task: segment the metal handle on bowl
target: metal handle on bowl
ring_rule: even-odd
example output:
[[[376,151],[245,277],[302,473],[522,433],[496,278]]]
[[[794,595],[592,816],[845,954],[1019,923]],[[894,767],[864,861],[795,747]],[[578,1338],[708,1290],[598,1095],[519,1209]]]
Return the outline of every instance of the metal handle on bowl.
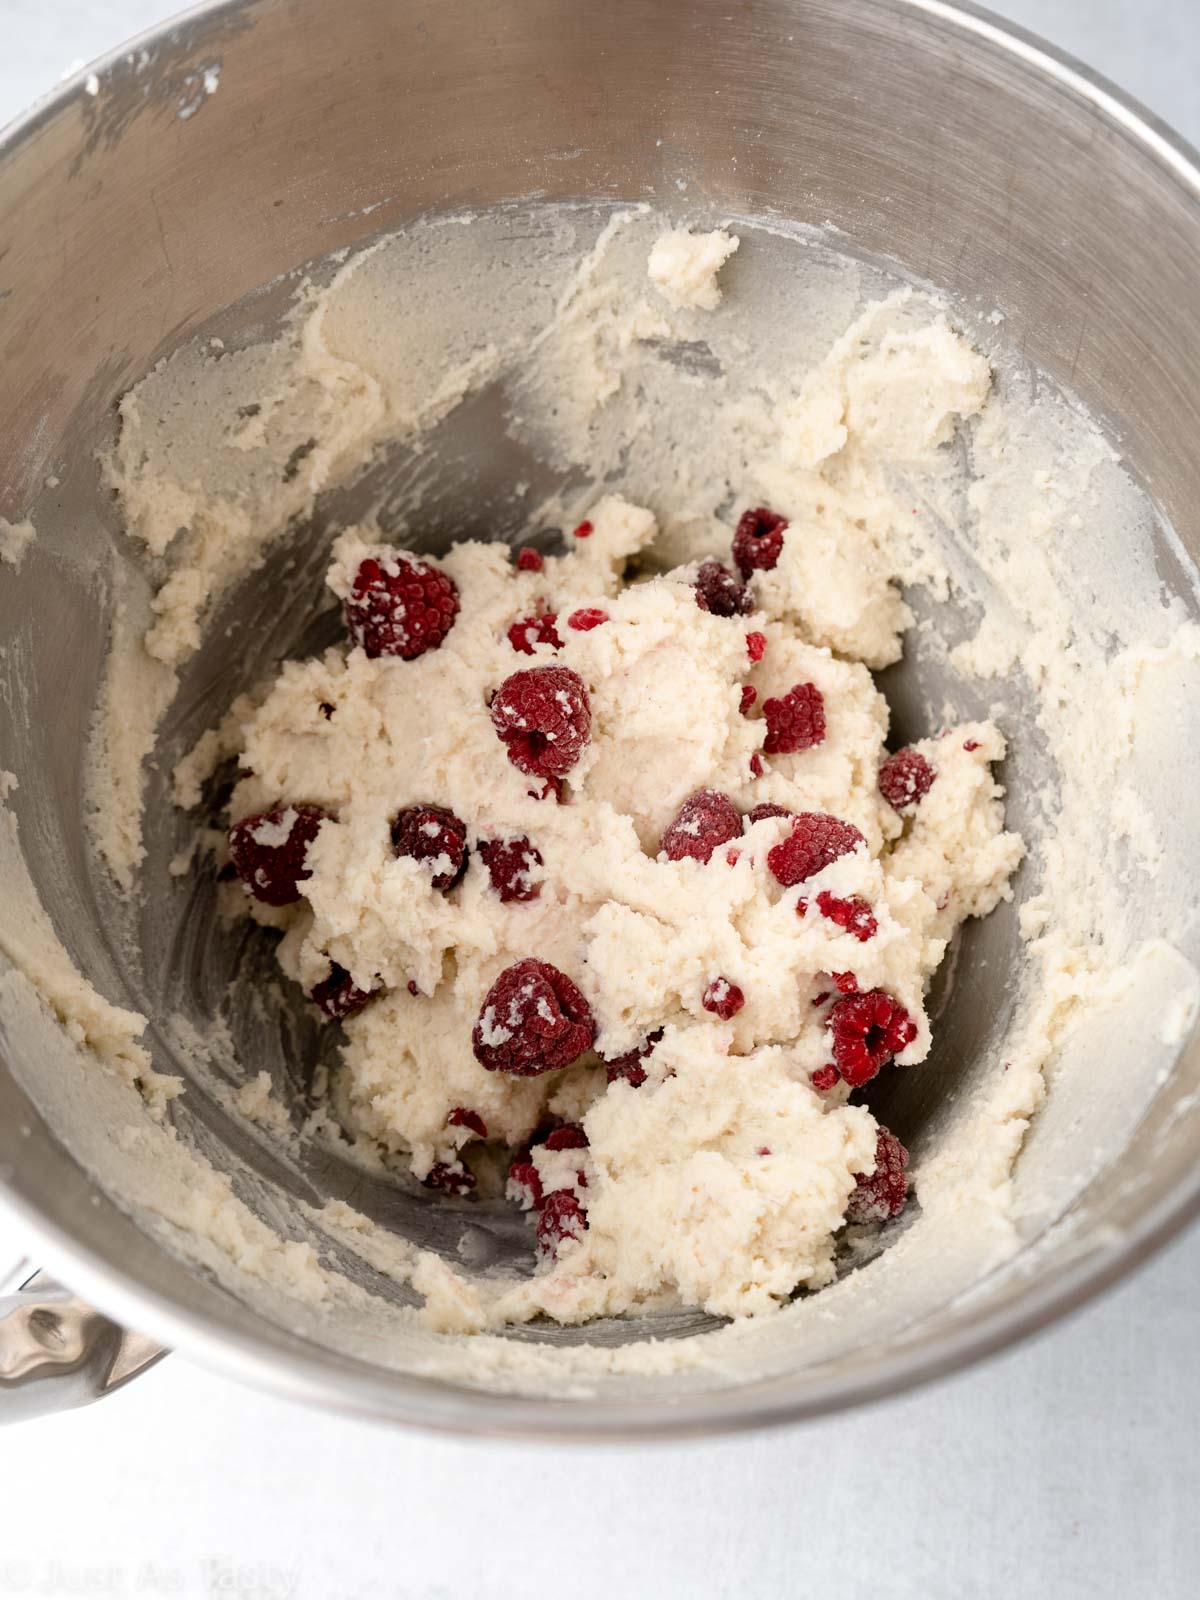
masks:
[[[0,1422],[11,1422],[80,1406],[108,1394],[156,1362],[167,1351],[144,1336],[123,1329],[25,1260],[0,1277]]]

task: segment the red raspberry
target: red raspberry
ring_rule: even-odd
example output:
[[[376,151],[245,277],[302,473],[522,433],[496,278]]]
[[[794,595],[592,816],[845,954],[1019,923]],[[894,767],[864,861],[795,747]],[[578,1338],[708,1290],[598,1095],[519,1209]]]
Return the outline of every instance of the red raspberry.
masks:
[[[819,1092],[826,1092],[834,1087],[840,1079],[840,1075],[836,1066],[830,1063],[814,1072],[809,1076],[812,1087]]]
[[[936,776],[935,770],[923,755],[912,747],[906,747],[887,757],[880,767],[878,785],[883,796],[896,811],[901,811],[917,804],[931,788]]]
[[[743,716],[747,715],[757,700],[757,689],[752,685],[747,684],[742,686],[740,693],[739,711]]]
[[[326,815],[321,809],[307,806],[287,806],[244,818],[230,828],[228,836],[232,865],[252,896],[268,905],[281,906],[293,903],[301,897],[300,883],[312,876],[305,864],[308,847],[315,838]]]
[[[857,1174],[855,1187],[847,1203],[846,1222],[852,1224],[882,1223],[899,1214],[906,1201],[908,1186],[906,1170],[909,1158],[908,1151],[890,1131],[880,1125],[877,1132],[875,1169],[870,1175]]]
[[[573,531],[573,536],[580,539],[589,537],[594,530],[592,522],[588,520],[583,520]]]
[[[540,552],[529,546],[521,548],[517,553],[516,563],[519,570],[526,571],[542,571],[544,564],[544,558]]]
[[[549,1151],[554,1151],[587,1148],[589,1141],[583,1128],[577,1124],[565,1124],[549,1133],[544,1142],[544,1148]]]
[[[506,1188],[506,1197],[518,1203],[524,1211],[540,1206],[543,1199],[543,1189],[536,1165],[529,1159],[518,1159],[509,1166]]]
[[[477,1181],[474,1174],[460,1162],[448,1163],[434,1163],[421,1182],[427,1188],[452,1195],[462,1196],[474,1191]]]
[[[764,765],[760,754],[756,752],[750,757],[749,767],[751,775],[756,778],[763,776],[764,770]]]
[[[869,903],[860,896],[840,898],[825,890],[817,895],[817,905],[822,914],[841,928],[849,932],[861,942],[867,941],[877,933],[878,925]]]
[[[345,609],[347,624],[353,642],[363,648],[369,657],[387,656],[410,660],[440,646],[454,623],[459,607],[457,589],[447,574],[407,553],[396,551],[379,558],[367,558],[359,565]]]
[[[812,682],[794,686],[781,698],[768,698],[763,704],[763,714],[767,724],[767,735],[763,745],[766,754],[791,754],[814,747],[825,741],[826,723],[823,696]]]
[[[970,753],[980,748],[980,742],[972,739],[964,741],[963,746],[964,751]]]
[[[745,998],[742,989],[723,977],[718,977],[706,987],[702,999],[703,1008],[715,1014],[723,1020],[730,1020],[741,1011],[745,1003]]]
[[[480,841],[478,851],[488,871],[491,886],[503,903],[531,901],[539,896],[542,882],[531,879],[533,870],[543,865],[543,859],[526,836],[513,839]]]
[[[585,1212],[575,1194],[567,1189],[559,1189],[545,1196],[540,1208],[536,1231],[539,1258],[552,1261],[557,1257],[561,1244],[567,1239],[579,1239],[587,1226]]]
[[[540,615],[524,618],[512,624],[508,629],[507,636],[513,649],[531,656],[536,645],[547,644],[558,650],[563,646],[556,629],[556,613],[545,613]]]
[[[458,1107],[452,1110],[447,1118],[447,1126],[465,1126],[480,1139],[487,1139],[487,1126],[478,1112],[467,1108]]]
[[[819,813],[799,813],[793,820],[789,835],[769,851],[767,859],[770,870],[782,886],[789,887],[805,881],[841,857],[865,843],[862,835],[856,827],[830,815]]]
[[[764,656],[767,643],[766,636],[760,632],[754,631],[746,634],[746,641],[749,658],[752,663],[759,663]]]
[[[561,778],[552,777],[546,779],[540,789],[533,789],[525,791],[530,798],[544,801],[553,797],[556,804],[564,803],[565,784]]]
[[[592,1046],[596,1026],[586,998],[562,972],[549,964],[532,957],[523,959],[503,971],[488,992],[472,1034],[475,1057],[485,1069],[517,1076],[532,1076],[567,1067]]]
[[[574,630],[584,632],[590,631],[610,620],[608,613],[599,608],[582,608],[571,613],[567,620],[567,625]]]
[[[698,571],[695,587],[697,605],[702,610],[723,618],[746,615],[755,609],[744,585],[721,563],[711,559],[703,562]]]
[[[567,667],[547,665],[516,672],[504,681],[491,702],[491,720],[498,735],[507,746],[509,761],[524,773],[543,778],[562,777],[575,765],[591,735],[591,711],[587,690],[578,675]]]
[[[783,537],[789,523],[781,516],[765,508],[760,507],[745,511],[739,520],[733,541],[733,558],[744,579],[749,579],[753,570],[771,570],[776,566],[783,546]]]
[[[853,1088],[859,1087],[873,1078],[892,1057],[915,1039],[918,1029],[906,1010],[883,990],[875,989],[863,993],[849,995],[836,1002],[829,1012],[827,1023],[831,1036],[834,1060],[843,1079]]]
[[[851,972],[838,972],[831,975],[838,991],[843,995],[854,994],[858,992],[858,981],[856,975]]]
[[[751,824],[773,817],[785,817],[795,815],[789,809],[772,803],[762,803],[752,808],[747,815],[747,819]]]
[[[328,1018],[341,1020],[360,1011],[372,997],[371,991],[364,991],[355,986],[349,972],[334,962],[328,977],[313,987],[309,997]]]
[[[684,801],[676,816],[664,831],[660,843],[660,850],[673,862],[686,857],[707,863],[719,846],[741,836],[742,829],[740,816],[729,797],[718,791],[701,789]]]
[[[414,979],[410,979],[407,983],[407,989],[410,995],[416,998],[421,998],[421,992]]]
[[[447,864],[442,870],[434,872],[430,882],[434,889],[447,892],[461,880],[467,865],[466,829],[460,819],[447,809],[431,805],[408,808],[398,814],[392,824],[390,835],[396,857],[410,857],[423,862],[437,863],[444,858]]]
[[[639,1087],[646,1081],[647,1073],[641,1064],[652,1052],[655,1046],[663,1037],[663,1029],[659,1028],[650,1033],[643,1044],[617,1058],[606,1060],[607,1080],[609,1084],[622,1080],[627,1082],[633,1087]]]

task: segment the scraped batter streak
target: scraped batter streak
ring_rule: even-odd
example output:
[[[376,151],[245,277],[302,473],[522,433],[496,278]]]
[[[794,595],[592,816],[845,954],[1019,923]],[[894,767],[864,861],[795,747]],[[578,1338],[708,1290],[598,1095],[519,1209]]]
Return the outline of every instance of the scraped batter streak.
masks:
[[[750,614],[717,616],[697,605],[696,562],[627,582],[631,562],[651,552],[659,528],[651,512],[608,494],[589,509],[590,532],[536,570],[522,570],[504,544],[460,543],[438,565],[456,584],[461,609],[442,646],[409,661],[344,646],[284,667],[263,699],[243,702],[177,775],[181,796],[194,800],[200,774],[231,749],[246,770],[232,797],[232,821],[296,804],[330,813],[308,850],[302,902],[280,910],[227,890],[245,909],[281,932],[281,967],[309,992],[339,966],[375,998],[350,1020],[332,1102],[347,1132],[405,1158],[416,1177],[477,1160],[482,1141],[454,1112],[473,1111],[492,1141],[519,1148],[550,1123],[582,1124],[586,1149],[532,1149],[543,1192],[566,1189],[586,1208],[587,1230],[564,1237],[529,1281],[438,1283],[429,1308],[441,1325],[475,1329],[545,1313],[564,1321],[680,1303],[731,1316],[756,1314],[832,1279],[834,1242],[858,1176],[876,1165],[876,1122],[843,1082],[815,1088],[830,1060],[829,1010],[842,985],[890,995],[916,1024],[898,1068],[919,1064],[931,1044],[922,997],[957,924],[996,906],[1023,851],[1008,832],[990,764],[1004,756],[1003,734],[988,721],[942,731],[917,747],[936,776],[927,793],[898,811],[879,792],[889,713],[867,670],[897,659],[908,616],[887,561],[888,518],[861,516],[881,495],[867,462],[874,451],[919,460],[985,404],[988,365],[939,319],[882,332],[868,312],[791,405],[763,479],[790,523],[776,565],[749,578]],[[554,964],[580,987],[597,1022],[596,1051],[610,1061],[662,1034],[643,1062],[646,1082],[609,1081],[594,1051],[564,1070],[523,1078],[485,1069],[472,1053],[472,1029],[497,975],[526,956]],[[513,672],[553,662],[577,673],[591,698],[592,732],[559,805],[508,760],[488,713],[491,696]],[[794,813],[828,813],[858,828],[864,843],[798,885],[782,886],[767,856],[791,831],[789,816],[747,817],[764,802]],[[451,810],[467,827],[468,870],[448,893],[432,885],[437,864],[395,854],[390,823],[404,808],[431,804]],[[659,854],[664,829],[698,790],[727,794],[743,817],[743,836],[702,861]],[[715,271],[738,242],[717,234],[689,253],[686,234],[659,241],[649,275],[677,303],[716,305]],[[765,701],[812,684],[825,707],[824,738],[795,754],[763,754]],[[502,903],[478,854],[481,841],[528,838],[542,858],[535,899]],[[345,600],[363,559],[388,555],[371,529],[351,528],[336,543],[328,583]],[[509,626],[541,612],[556,612],[561,643],[515,652]],[[864,939],[819,908],[827,900],[868,905],[875,930]],[[727,1021],[703,1005],[707,989],[722,980],[742,991],[745,1006]],[[590,608],[605,620],[583,632],[564,619]],[[766,641],[754,662],[746,640],[753,632]]]

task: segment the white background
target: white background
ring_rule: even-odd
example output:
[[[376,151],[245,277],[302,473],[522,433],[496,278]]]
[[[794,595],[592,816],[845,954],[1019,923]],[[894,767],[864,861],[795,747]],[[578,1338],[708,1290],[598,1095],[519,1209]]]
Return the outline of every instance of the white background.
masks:
[[[1200,1235],[1193,1235],[1072,1322],[968,1375],[901,1401],[798,1430],[711,1444],[596,1450],[469,1445],[409,1435],[315,1414],[248,1392],[173,1357],[115,1397],[91,1409],[18,1426],[0,1434],[0,1600],[13,1596],[230,1596],[242,1600],[358,1600],[378,1596],[423,1600],[529,1600],[558,1592],[567,1600],[635,1596],[801,1596],[819,1600],[1093,1600],[1191,1597],[1200,1593],[1200,1365]],[[1008,0],[996,9],[1077,53],[1200,144],[1200,7],[1195,0]],[[176,10],[160,0],[0,0],[0,124],[76,64]],[[17,1242],[0,1227],[0,1267]]]

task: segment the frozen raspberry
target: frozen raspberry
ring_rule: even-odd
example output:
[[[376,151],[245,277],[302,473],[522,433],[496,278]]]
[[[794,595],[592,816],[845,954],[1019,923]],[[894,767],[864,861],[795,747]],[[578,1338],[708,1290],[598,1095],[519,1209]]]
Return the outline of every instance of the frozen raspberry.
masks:
[[[579,1124],[565,1124],[549,1133],[544,1142],[544,1148],[549,1151],[555,1151],[587,1148],[589,1142],[586,1134]]]
[[[368,558],[359,565],[345,609],[347,624],[353,642],[363,648],[369,657],[387,656],[411,660],[441,645],[454,623],[459,607],[457,588],[444,572],[404,552],[393,552],[381,558]]]
[[[906,1170],[909,1158],[907,1150],[893,1134],[882,1126],[877,1129],[875,1168],[871,1175],[857,1174],[855,1187],[847,1203],[846,1222],[852,1224],[882,1223],[899,1214],[906,1201],[908,1186]]]
[[[743,716],[747,715],[756,702],[757,698],[757,689],[752,685],[747,684],[742,686],[740,693],[739,711]]]
[[[818,908],[824,916],[863,943],[876,935],[878,925],[869,903],[861,897],[838,898],[826,890],[817,895]]]
[[[591,631],[610,620],[608,613],[600,608],[581,608],[568,615],[567,624],[572,630],[584,632]]]
[[[705,1009],[715,1014],[723,1020],[729,1020],[740,1012],[746,1002],[742,989],[723,977],[718,977],[706,987],[702,999],[702,1004]]]
[[[309,997],[328,1018],[341,1020],[360,1011],[372,997],[371,991],[364,991],[355,986],[349,972],[334,962],[328,977],[313,987]]]
[[[542,1200],[536,1227],[538,1254],[544,1261],[557,1258],[561,1244],[568,1239],[579,1239],[587,1226],[585,1212],[575,1194],[567,1189],[554,1190]]]
[[[759,663],[764,656],[767,643],[766,636],[759,631],[751,631],[746,636],[746,641],[749,658],[752,663]]]
[[[535,646],[547,643],[556,649],[562,648],[562,641],[556,630],[556,613],[546,613],[521,619],[510,626],[507,635],[512,648],[520,653],[533,655]]]
[[[396,857],[408,857],[440,867],[431,877],[431,885],[435,890],[447,891],[458,883],[467,868],[466,826],[450,810],[432,805],[410,807],[398,814],[392,824],[390,835]]]
[[[918,1029],[906,1010],[883,990],[876,989],[843,997],[831,1008],[827,1021],[832,1041],[832,1055],[842,1077],[853,1089],[871,1080],[891,1058],[915,1039]]]
[[[543,858],[526,836],[513,839],[480,841],[478,851],[488,871],[491,887],[503,903],[531,901],[540,895],[541,882],[533,877],[534,870],[543,865]]]
[[[664,831],[659,848],[672,861],[690,858],[706,863],[719,846],[741,836],[742,829],[740,816],[729,797],[716,790],[700,790],[685,800],[673,820]]]
[[[585,520],[576,526],[573,532],[573,537],[582,539],[589,537],[594,531],[592,521]]]
[[[854,994],[858,992],[859,985],[856,975],[851,972],[836,972],[831,975],[837,990],[844,995]]]
[[[447,1117],[447,1126],[462,1126],[467,1128],[479,1138],[486,1140],[488,1135],[486,1124],[478,1112],[467,1108],[459,1107],[452,1110]]]
[[[836,1066],[831,1063],[810,1074],[810,1081],[814,1089],[820,1092],[826,1092],[834,1087],[839,1080],[840,1075]]]
[[[492,700],[491,716],[494,729],[507,747],[510,762],[522,771],[540,778],[562,777],[576,764],[591,735],[591,711],[587,690],[578,675],[566,666],[547,665],[521,671],[508,676]]]
[[[305,864],[307,851],[327,814],[314,806],[288,806],[245,818],[231,826],[228,836],[232,865],[252,896],[268,905],[283,906],[295,902],[301,895],[300,883],[311,876]]]
[[[544,564],[544,556],[534,548],[526,546],[517,551],[516,562],[518,569],[524,571],[542,571]]]
[[[659,1028],[650,1033],[644,1043],[619,1057],[606,1060],[607,1082],[611,1084],[619,1080],[627,1082],[633,1087],[640,1087],[646,1080],[647,1074],[641,1063],[649,1056],[663,1035],[663,1029]]]
[[[760,754],[756,753],[750,757],[749,767],[751,775],[756,778],[763,776],[764,770],[764,765]]]
[[[769,851],[767,859],[770,870],[782,886],[789,887],[805,881],[841,857],[864,843],[863,836],[855,826],[824,813],[800,813],[794,817],[789,835]]]
[[[530,956],[505,969],[490,988],[473,1031],[474,1056],[485,1069],[517,1076],[532,1076],[567,1067],[592,1046],[596,1026],[587,1000],[563,973],[551,965]]]
[[[695,585],[696,602],[700,609],[722,618],[746,615],[755,609],[743,583],[721,563],[711,559],[703,562],[699,569]]]
[[[972,739],[969,739],[963,742],[963,750],[970,753],[980,748],[980,742]]]
[[[878,784],[880,791],[894,810],[901,811],[918,803],[930,789],[936,777],[935,770],[920,752],[911,747],[906,747],[884,759],[879,771]]]
[[[415,998],[421,998],[421,992],[414,979],[410,979],[407,983],[407,989],[409,994]]]
[[[522,1158],[511,1163],[507,1174],[506,1197],[520,1205],[523,1210],[529,1210],[541,1205],[543,1197],[543,1189],[536,1165],[530,1159]]]
[[[785,817],[795,815],[789,809],[773,803],[762,803],[752,808],[747,815],[747,820],[752,824],[772,817]]]
[[[558,805],[564,802],[565,784],[561,778],[551,777],[545,780],[539,789],[531,789],[526,791],[529,797],[543,801],[553,798]]]
[[[460,1162],[446,1163],[440,1162],[434,1164],[421,1182],[426,1188],[451,1195],[462,1196],[472,1192],[476,1187],[476,1179],[473,1173]]]
[[[763,745],[766,754],[790,754],[806,750],[822,743],[826,735],[826,722],[823,696],[813,683],[795,685],[783,697],[766,699],[763,706],[763,715],[767,724],[767,735]]]
[[[761,507],[745,511],[739,520],[733,541],[733,558],[744,579],[748,579],[754,570],[771,570],[776,566],[783,546],[783,537],[789,523],[783,517],[765,508]]]

